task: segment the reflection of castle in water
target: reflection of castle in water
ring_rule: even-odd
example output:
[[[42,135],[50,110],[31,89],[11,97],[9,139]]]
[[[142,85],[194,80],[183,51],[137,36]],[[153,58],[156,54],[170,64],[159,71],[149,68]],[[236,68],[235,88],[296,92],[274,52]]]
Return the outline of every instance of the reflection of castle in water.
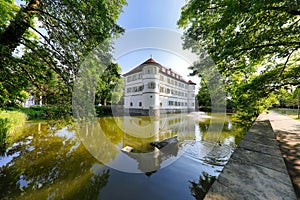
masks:
[[[160,117],[138,116],[140,117],[124,117],[123,126],[124,133],[123,140],[122,148],[127,147],[133,148],[133,152],[125,152],[128,156],[134,159],[138,162],[138,167],[141,171],[145,172],[149,172],[158,170],[163,162],[172,157],[176,157],[178,153],[179,149],[180,142],[186,140],[191,140],[195,139],[195,121],[188,118],[186,114],[179,114],[175,115],[161,115]],[[178,143],[169,144],[161,149],[160,150],[154,147],[149,144],[154,141],[159,141],[176,136],[177,136]]]
[[[179,141],[187,140],[191,140],[195,139],[195,122],[189,118],[184,114],[179,114],[175,115],[162,115],[159,117],[150,117],[146,116],[132,117],[124,117],[123,126],[122,128],[124,132],[123,143],[123,147],[130,146],[139,151],[143,152],[147,152],[147,148],[151,147],[149,142],[159,141],[176,136]]]

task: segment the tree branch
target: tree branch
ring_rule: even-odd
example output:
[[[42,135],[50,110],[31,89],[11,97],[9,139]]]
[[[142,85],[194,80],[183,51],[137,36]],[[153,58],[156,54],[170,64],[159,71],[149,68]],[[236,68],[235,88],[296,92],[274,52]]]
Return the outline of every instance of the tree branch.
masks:
[[[40,91],[42,89],[40,88],[38,83],[36,82],[34,78],[31,74],[23,65],[19,63],[19,65],[24,72],[26,73],[29,78],[31,83],[36,86]]]
[[[272,10],[279,10],[284,11],[292,15],[300,15],[300,10],[292,9],[288,7],[284,7],[270,6],[272,7],[267,7],[267,9]]]
[[[9,25],[5,30],[5,31],[1,33],[0,38],[1,49],[0,54],[11,54],[18,45],[21,38],[28,28],[30,24],[30,21],[35,13],[36,9],[40,6],[41,0],[31,0],[28,5],[24,8],[21,8],[18,12],[15,18],[11,21]]]
[[[293,49],[291,53],[289,54],[283,67],[278,77],[282,77],[281,76],[284,71],[291,56],[296,50],[297,49]]]
[[[244,51],[246,51],[254,49],[258,49],[267,47],[280,46],[294,45],[298,45],[299,46],[295,48],[298,49],[300,46],[300,41],[296,41],[294,42],[286,42],[272,43],[261,45],[254,46],[246,48],[242,48],[241,50]]]

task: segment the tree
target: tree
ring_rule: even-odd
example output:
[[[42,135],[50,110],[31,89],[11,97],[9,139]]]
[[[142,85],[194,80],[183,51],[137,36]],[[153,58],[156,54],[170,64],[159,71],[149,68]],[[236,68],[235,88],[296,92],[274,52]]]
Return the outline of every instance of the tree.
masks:
[[[121,68],[118,64],[114,63],[110,63],[107,67],[103,73],[98,81],[96,92],[96,104],[100,103],[105,106],[107,105],[108,101],[111,103],[113,93],[114,95],[113,99],[117,101],[119,99],[120,101],[120,96],[117,96],[116,88],[117,89],[121,87],[119,85],[123,86],[121,85],[123,84],[119,81],[121,78]]]
[[[198,104],[200,107],[204,107],[206,109],[210,107],[211,105],[211,100],[209,90],[206,84],[203,80],[202,78],[201,80],[201,88],[200,88],[196,97],[198,102]]]
[[[300,23],[300,2],[296,0],[286,1],[275,0],[265,1],[255,0],[247,1],[227,0],[229,1],[217,0],[190,0],[182,9],[181,17],[178,23],[180,27],[184,28],[185,48],[190,48],[197,52],[199,50],[199,46],[206,49],[218,68],[227,87],[228,92],[233,99],[238,110],[247,114],[246,119],[253,119],[253,117],[261,112],[261,108],[267,107],[265,103],[272,94],[284,86],[299,85],[300,79],[300,67],[299,63],[300,59],[299,49],[300,45],[299,35]],[[193,66],[194,74],[201,73],[201,61],[200,64]]]
[[[0,79],[0,87],[2,84],[3,91],[10,87],[16,90],[15,94],[24,89],[30,84],[37,86],[42,86],[39,82],[40,78],[46,80],[48,73],[55,73],[58,80],[63,82],[67,91],[65,95],[69,97],[68,104],[70,102],[73,85],[78,73],[79,67],[85,56],[93,49],[107,40],[121,33],[123,29],[115,23],[122,9],[122,5],[126,4],[126,0],[92,0],[84,1],[62,0],[58,1],[46,0],[27,0],[25,5],[20,8],[16,8],[12,1],[7,1],[0,5],[1,10],[8,11],[0,14],[5,18],[1,19],[0,40],[0,57],[1,77],[6,77],[7,81]],[[102,51],[110,51],[110,45],[106,46]],[[2,98],[6,100],[12,97],[8,97]]]

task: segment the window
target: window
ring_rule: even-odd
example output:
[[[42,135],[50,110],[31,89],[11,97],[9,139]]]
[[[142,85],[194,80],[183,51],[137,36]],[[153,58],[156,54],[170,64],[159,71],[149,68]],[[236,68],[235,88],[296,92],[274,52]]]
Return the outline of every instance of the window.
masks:
[[[151,72],[152,71],[148,68],[146,69],[145,69],[144,73],[146,74],[150,74]]]
[[[127,78],[127,82],[131,82],[131,76],[130,76],[128,77]]]
[[[160,80],[163,81],[164,81],[164,76],[162,75],[160,75]]]
[[[131,108],[133,105],[133,103],[131,101],[130,104]]]
[[[142,107],[142,102],[139,102],[139,107]]]
[[[138,91],[143,91],[144,87],[143,85],[138,87]]]
[[[135,81],[137,79],[137,75],[136,74],[132,76],[132,81]]]
[[[165,92],[165,88],[164,87],[160,87],[160,92],[163,93]]]
[[[142,79],[142,73],[139,73],[138,75],[139,79]]]
[[[154,82],[149,82],[148,84],[148,88],[151,89],[155,89],[156,85]]]
[[[173,105],[173,101],[169,101],[168,103],[171,107]]]
[[[131,88],[127,88],[127,93],[131,93]]]
[[[167,94],[170,94],[170,90],[171,89],[167,88]]]
[[[154,66],[152,69],[152,74],[156,74],[156,68]]]
[[[160,102],[160,106],[161,108],[163,104],[161,103],[163,102]]]

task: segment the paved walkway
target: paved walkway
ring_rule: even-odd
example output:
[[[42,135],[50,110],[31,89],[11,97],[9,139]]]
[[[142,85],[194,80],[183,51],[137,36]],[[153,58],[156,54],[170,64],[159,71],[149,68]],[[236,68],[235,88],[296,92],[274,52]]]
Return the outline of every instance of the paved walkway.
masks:
[[[295,200],[296,198],[295,191],[293,186],[280,150],[279,145],[276,139],[268,117],[272,118],[272,123],[277,124],[277,119],[280,120],[279,116],[275,114],[262,114],[257,119],[252,126],[233,154],[225,167],[206,195],[204,199],[214,199],[227,200],[243,199],[258,200],[262,199],[279,200],[283,199],[290,200]],[[285,124],[288,122],[281,121]]]
[[[278,140],[280,148],[288,170],[288,172],[292,180],[295,191],[299,200],[300,200],[300,122],[282,115],[273,112],[267,115],[269,119],[276,136],[277,141]]]

